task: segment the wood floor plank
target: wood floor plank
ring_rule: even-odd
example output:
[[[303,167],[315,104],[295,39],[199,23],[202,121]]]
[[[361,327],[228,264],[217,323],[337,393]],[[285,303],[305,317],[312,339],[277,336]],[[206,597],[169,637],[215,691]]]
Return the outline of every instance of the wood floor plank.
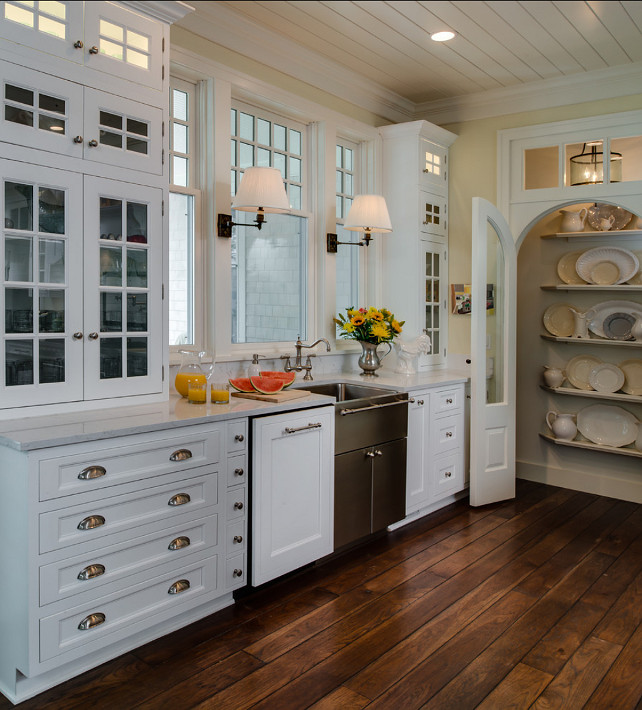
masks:
[[[613,664],[622,649],[623,648],[592,636],[573,655],[559,673],[533,705],[533,710],[565,710],[569,708],[582,708]]]
[[[309,710],[343,710],[359,710],[365,707],[369,704],[370,700],[341,685],[339,688],[312,705]]]
[[[641,571],[629,585],[596,628],[594,634],[602,639],[616,644],[625,645],[633,632],[642,622],[642,573]]]
[[[476,710],[495,710],[499,708],[515,710],[527,710],[551,681],[554,676],[524,664],[519,663],[507,676],[478,706]]]

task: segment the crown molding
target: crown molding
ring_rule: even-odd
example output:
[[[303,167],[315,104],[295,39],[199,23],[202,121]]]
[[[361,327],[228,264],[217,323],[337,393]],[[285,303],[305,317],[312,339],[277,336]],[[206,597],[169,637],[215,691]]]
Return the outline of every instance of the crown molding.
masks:
[[[642,61],[634,64],[626,65],[523,84],[519,86],[490,90],[471,95],[417,104],[415,117],[439,124],[443,124],[488,118],[510,114],[569,105],[642,93]]]
[[[414,119],[417,104],[357,73],[347,70],[343,65],[323,57],[313,51],[237,14],[219,3],[199,8],[199,14],[186,16],[179,26],[188,31],[276,70],[393,122],[402,122]]]
[[[188,14],[194,12],[195,7],[185,2],[180,1],[171,1],[151,0],[147,1],[139,0],[121,0],[121,4],[165,22],[171,24],[182,19]]]

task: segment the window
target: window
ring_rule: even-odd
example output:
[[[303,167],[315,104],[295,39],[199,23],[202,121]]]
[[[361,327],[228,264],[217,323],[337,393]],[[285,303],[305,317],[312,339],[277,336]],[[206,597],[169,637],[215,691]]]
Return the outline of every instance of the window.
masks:
[[[281,342],[307,338],[307,298],[308,216],[302,212],[307,208],[304,186],[305,165],[304,160],[305,126],[248,106],[235,103],[231,113],[231,193],[235,195],[244,169],[253,166],[278,168],[283,178],[293,214],[267,214],[265,223],[260,231],[253,227],[234,227],[231,248],[232,289],[231,298],[232,322],[231,343]],[[252,222],[252,213],[234,212],[234,222]]]
[[[188,82],[173,78],[170,87],[170,165],[171,181],[169,203],[169,345],[176,346],[185,344],[199,345],[202,335],[197,325],[200,321],[200,305],[204,298],[195,299],[200,280],[200,272],[194,267],[200,260],[196,257],[200,247],[197,237],[197,218],[200,192],[197,188],[195,177],[196,171],[196,128],[195,123],[197,92],[196,86]]]
[[[341,140],[336,146],[336,230],[338,241],[357,243],[362,239],[362,233],[345,230],[343,224],[352,204],[355,193],[355,186],[357,182],[357,162],[359,154],[359,146],[346,140]],[[359,300],[360,248],[339,246],[336,256],[336,310],[341,311],[347,308],[359,306]]]

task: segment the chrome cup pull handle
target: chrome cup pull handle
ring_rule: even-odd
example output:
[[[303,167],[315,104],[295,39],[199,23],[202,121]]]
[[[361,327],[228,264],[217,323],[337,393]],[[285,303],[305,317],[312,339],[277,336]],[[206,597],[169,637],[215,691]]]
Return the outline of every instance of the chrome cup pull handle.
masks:
[[[170,542],[168,546],[168,550],[174,551],[186,548],[191,544],[190,538],[186,536],[179,536]]]
[[[175,451],[170,455],[169,460],[173,462],[182,461],[187,460],[192,458],[193,456],[192,452],[188,449],[183,448]]]
[[[106,475],[106,468],[100,465],[96,465],[87,467],[81,471],[78,475],[78,479],[83,480],[89,480],[99,478]]]
[[[78,628],[80,630],[88,630],[102,624],[106,621],[106,617],[104,613],[99,612],[88,615],[79,623]]]
[[[100,576],[104,574],[106,570],[105,566],[101,564],[93,564],[86,567],[78,573],[77,579],[81,581],[86,581]]]
[[[189,589],[191,585],[190,584],[189,580],[185,579],[181,579],[176,582],[170,586],[168,590],[168,594],[173,595],[178,594],[185,591]]]
[[[93,515],[85,518],[78,524],[77,529],[82,530],[88,530],[92,529],[97,528],[105,524],[106,520],[103,516],[99,515]]]
[[[168,502],[168,506],[177,506],[184,505],[190,502],[191,498],[188,494],[184,493],[180,493],[171,497]]]

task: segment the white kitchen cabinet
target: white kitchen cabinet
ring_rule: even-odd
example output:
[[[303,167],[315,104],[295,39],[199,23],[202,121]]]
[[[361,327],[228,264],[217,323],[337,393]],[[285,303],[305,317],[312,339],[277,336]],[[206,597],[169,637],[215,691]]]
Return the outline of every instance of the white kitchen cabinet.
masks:
[[[465,392],[463,383],[411,392],[409,408],[406,501],[406,516],[430,507],[435,508],[436,504],[463,490],[466,486],[465,471],[466,438],[465,415]]]
[[[447,263],[448,233],[448,149],[457,136],[453,134],[422,120],[379,128],[383,139],[383,167],[384,191],[394,231],[383,243],[387,275],[383,287],[386,306],[400,319],[405,321],[404,332],[411,338],[426,330],[433,344],[431,355],[419,356],[419,370],[425,370],[445,362],[447,351],[447,315],[448,283]]]
[[[0,692],[17,703],[120,654],[233,603],[232,590],[246,583],[247,495],[247,419],[224,421],[28,451],[0,447],[0,536],[10,543],[0,547],[0,575],[12,583],[6,585],[0,610],[0,627],[12,643],[0,644]]]
[[[257,586],[333,552],[334,450],[334,407],[322,407],[311,410],[253,419],[252,492],[252,585]]]

